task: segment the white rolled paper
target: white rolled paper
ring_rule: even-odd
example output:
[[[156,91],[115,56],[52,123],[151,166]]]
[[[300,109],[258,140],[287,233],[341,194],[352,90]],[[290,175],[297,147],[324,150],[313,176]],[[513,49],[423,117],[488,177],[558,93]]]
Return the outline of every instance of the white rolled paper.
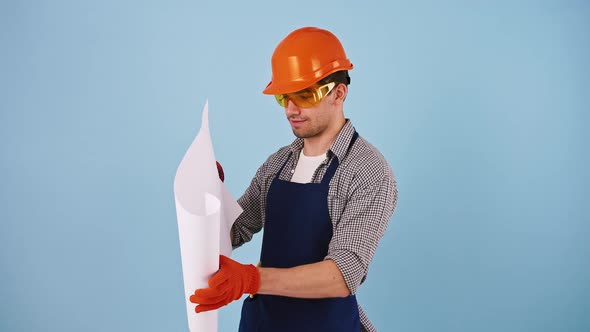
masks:
[[[183,273],[186,306],[189,328],[190,332],[205,331],[217,331],[217,310],[195,314],[195,304],[188,300],[197,288],[207,288],[209,279],[219,268],[219,259],[218,255],[219,249],[220,225],[220,200],[210,194],[205,194],[204,203],[207,215],[199,216],[192,214],[183,208],[177,200],[176,204]]]
[[[217,332],[217,310],[196,314],[194,309],[196,305],[188,300],[196,289],[207,287],[209,278],[218,270],[220,253],[229,256],[232,250],[229,229],[242,210],[219,178],[208,126],[208,104],[206,103],[203,112],[201,128],[198,134],[186,153],[178,168],[174,183],[174,190],[180,243],[186,307],[189,330],[193,332]]]

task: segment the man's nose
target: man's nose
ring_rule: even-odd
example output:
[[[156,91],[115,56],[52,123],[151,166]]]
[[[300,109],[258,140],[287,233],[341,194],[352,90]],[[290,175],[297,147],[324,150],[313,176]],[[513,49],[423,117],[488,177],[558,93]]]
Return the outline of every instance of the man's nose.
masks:
[[[286,114],[287,116],[299,114],[300,112],[300,110],[298,106],[296,105],[289,99],[287,102],[287,106],[285,108]]]

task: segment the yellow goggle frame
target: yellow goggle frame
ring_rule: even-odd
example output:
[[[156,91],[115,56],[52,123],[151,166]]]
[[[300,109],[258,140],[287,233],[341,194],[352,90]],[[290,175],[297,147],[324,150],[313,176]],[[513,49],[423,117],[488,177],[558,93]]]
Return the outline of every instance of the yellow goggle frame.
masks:
[[[278,103],[283,107],[287,107],[289,99],[297,106],[303,108],[307,108],[315,106],[319,104],[333,89],[336,85],[336,82],[331,82],[320,86],[316,86],[308,88],[292,93],[286,94],[282,94],[274,95]]]

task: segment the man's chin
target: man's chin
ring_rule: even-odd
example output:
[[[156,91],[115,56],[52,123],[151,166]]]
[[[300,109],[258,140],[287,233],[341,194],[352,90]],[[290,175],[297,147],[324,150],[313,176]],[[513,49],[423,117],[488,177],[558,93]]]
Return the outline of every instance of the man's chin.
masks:
[[[295,129],[292,129],[293,134],[298,138],[304,139],[309,137],[309,135],[306,135],[306,133],[296,131]]]

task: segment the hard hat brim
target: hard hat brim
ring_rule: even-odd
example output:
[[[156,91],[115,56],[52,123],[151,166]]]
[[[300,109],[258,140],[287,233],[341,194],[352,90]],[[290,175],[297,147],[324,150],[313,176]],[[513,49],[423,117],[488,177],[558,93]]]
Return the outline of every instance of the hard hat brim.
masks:
[[[335,72],[343,70],[353,70],[353,64],[347,59],[335,61],[319,69],[312,74],[294,81],[281,82],[279,81],[271,80],[263,91],[263,94],[272,95],[293,93],[308,88],[322,79]]]

